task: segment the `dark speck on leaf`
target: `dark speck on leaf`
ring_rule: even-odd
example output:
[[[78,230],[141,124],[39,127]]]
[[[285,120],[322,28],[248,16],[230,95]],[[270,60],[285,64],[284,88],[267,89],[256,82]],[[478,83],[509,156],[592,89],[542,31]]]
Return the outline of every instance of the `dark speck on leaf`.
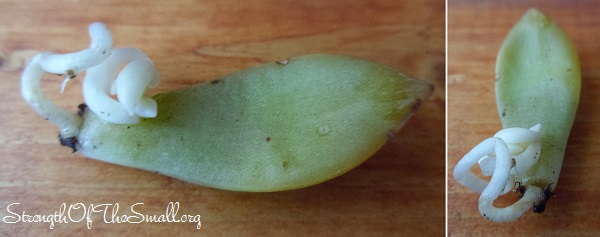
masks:
[[[74,154],[77,150],[76,146],[77,142],[77,138],[75,137],[64,138],[60,133],[58,137],[61,145],[66,146],[72,148]]]
[[[388,131],[387,134],[387,142],[391,142],[394,138],[395,136],[394,131]]]
[[[515,184],[516,188],[512,191],[517,192],[518,192],[521,198],[523,197],[525,192],[526,192],[526,188],[525,186],[520,183],[522,182],[516,182]]]
[[[267,137],[266,140],[268,142],[272,141],[271,140],[271,137]]]
[[[84,113],[87,107],[87,105],[83,103],[82,103],[78,105],[78,110],[77,115],[82,116],[83,116]]]
[[[422,100],[421,99],[417,99],[413,105],[411,109],[412,112],[415,112],[420,106],[422,102]]]
[[[66,73],[70,78],[74,77],[75,73],[73,70],[70,69],[66,71]]]
[[[287,168],[289,164],[288,165],[288,161],[284,161],[282,164],[283,169],[284,168]]]
[[[549,185],[544,189],[543,194],[543,200],[540,201],[540,203],[536,203],[533,208],[535,213],[541,214],[540,213],[544,212],[546,203],[550,198],[554,196],[552,192],[550,190],[550,185]]]
[[[214,80],[209,82],[213,85],[215,85],[219,83],[223,81],[220,80]]]

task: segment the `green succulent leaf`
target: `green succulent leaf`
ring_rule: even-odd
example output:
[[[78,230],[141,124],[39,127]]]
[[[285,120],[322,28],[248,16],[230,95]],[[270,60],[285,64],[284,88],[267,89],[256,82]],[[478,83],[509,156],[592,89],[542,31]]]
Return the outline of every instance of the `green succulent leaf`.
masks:
[[[534,185],[543,189],[550,185],[552,191],[557,183],[569,134],[573,124],[579,100],[581,81],[580,65],[576,50],[571,41],[555,22],[537,10],[532,9],[528,11],[510,32],[502,45],[497,59],[496,72],[496,94],[498,109],[503,127],[521,127],[528,128],[538,123],[542,124],[540,139],[542,143],[542,153],[539,161],[522,177],[526,186]]]
[[[392,68],[368,61],[333,55],[308,55],[241,71],[210,82],[154,96],[158,104],[158,116],[133,125],[108,124],[100,120],[93,112],[83,112],[83,124],[77,136],[77,148],[83,155],[103,161],[156,172],[194,183],[222,189],[244,191],[274,191],[301,188],[322,182],[343,174],[369,158],[387,141],[390,134],[398,130],[416,109],[421,102],[431,94],[433,87],[426,82],[414,80]]]

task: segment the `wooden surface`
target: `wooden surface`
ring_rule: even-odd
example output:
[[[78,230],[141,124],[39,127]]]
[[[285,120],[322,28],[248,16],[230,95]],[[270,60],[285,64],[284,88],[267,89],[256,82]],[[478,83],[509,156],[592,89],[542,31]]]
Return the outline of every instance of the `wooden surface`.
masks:
[[[600,231],[600,205],[598,201],[600,197],[600,166],[599,151],[596,144],[600,142],[596,132],[600,132],[600,92],[600,61],[597,56],[600,51],[598,41],[600,34],[600,20],[597,16],[600,11],[600,5],[595,1],[499,1],[503,4],[493,4],[488,1],[466,1],[450,0],[449,4],[448,25],[448,209],[448,232],[450,236],[597,236]],[[549,200],[545,212],[539,215],[530,211],[516,221],[509,223],[493,223],[480,216],[477,206],[479,195],[458,184],[451,175],[458,160],[475,145],[484,139],[490,137],[501,128],[500,122],[495,103],[494,86],[495,57],[503,40],[510,29],[530,7],[536,7],[554,19],[572,39],[579,53],[582,69],[582,86],[581,97],[575,123],[570,136],[560,178],[555,191],[556,197]],[[518,198],[516,193],[497,202],[499,206],[514,202]]]
[[[129,210],[134,203],[145,203],[134,208],[139,213],[153,215],[162,215],[170,202],[179,202],[178,218],[183,214],[201,215],[201,230],[196,230],[196,223],[177,223],[105,224],[101,212],[91,214],[92,227],[88,230],[85,219],[77,223],[56,223],[52,230],[49,223],[7,223],[10,219],[0,219],[0,236],[62,236],[93,235],[106,236],[129,235],[158,236],[196,235],[203,236],[443,236],[445,225],[445,138],[445,34],[444,1],[436,0],[414,1],[383,0],[323,1],[120,1],[9,1],[0,1],[0,135],[0,217],[13,217],[6,208],[18,213],[52,215],[64,203],[68,206],[79,203],[89,205],[109,204],[107,217],[110,221],[113,205],[119,203],[118,216],[135,214]],[[44,120],[23,101],[19,92],[19,80],[24,60],[39,50],[69,52],[86,48],[89,43],[86,26],[93,21],[106,22],[114,36],[114,43],[116,47],[134,46],[142,49],[153,59],[163,81],[152,93],[167,91],[210,80],[226,74],[262,63],[315,52],[342,54],[370,59],[392,66],[435,85],[435,92],[399,133],[373,157],[356,169],[331,181],[304,189],[274,193],[246,193],[222,191],[190,184],[153,173],[122,167],[84,158],[57,144],[57,127]],[[63,95],[58,94],[61,78],[49,75],[44,78],[44,89],[50,98],[63,107],[75,109],[81,101],[81,79],[71,82]],[[73,219],[79,219],[82,209],[73,211]]]

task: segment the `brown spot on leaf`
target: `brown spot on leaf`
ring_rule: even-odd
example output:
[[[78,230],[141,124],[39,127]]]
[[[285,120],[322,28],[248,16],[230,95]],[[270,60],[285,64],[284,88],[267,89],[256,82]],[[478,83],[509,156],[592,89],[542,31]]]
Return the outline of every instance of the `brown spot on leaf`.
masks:
[[[63,134],[59,134],[58,136],[60,144],[64,146],[72,148],[74,154],[77,150],[76,145],[78,142],[76,137],[70,137],[66,138],[61,135]]]
[[[80,104],[79,104],[77,108],[78,108],[78,110],[77,115],[81,117],[81,115],[82,117],[87,107],[87,105],[83,103],[82,103]]]
[[[411,109],[411,112],[413,112],[417,111],[422,103],[422,100],[421,99],[417,99],[413,105]]]

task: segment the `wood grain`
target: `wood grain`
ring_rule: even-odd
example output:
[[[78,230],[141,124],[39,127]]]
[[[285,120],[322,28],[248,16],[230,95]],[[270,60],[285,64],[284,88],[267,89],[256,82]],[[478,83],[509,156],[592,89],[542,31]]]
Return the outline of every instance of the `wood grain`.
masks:
[[[600,88],[600,61],[597,56],[600,48],[597,43],[600,32],[600,20],[596,17],[600,9],[600,4],[591,1],[471,1],[450,0],[448,8],[448,172],[448,236],[596,236],[600,229],[598,196],[600,196],[600,162],[597,158],[599,151],[595,146],[600,138],[594,135],[596,131],[600,131],[600,113],[597,109],[600,104],[600,94],[595,92]],[[510,29],[530,7],[536,7],[554,19],[572,39],[579,53],[582,69],[582,86],[581,97],[575,123],[570,136],[559,182],[555,191],[556,197],[548,201],[546,211],[540,215],[529,212],[513,223],[493,223],[480,216],[477,206],[478,195],[459,185],[451,176],[452,171],[460,158],[481,140],[491,136],[502,127],[495,108],[494,81],[495,58],[503,40]],[[515,194],[498,201],[498,206],[506,205],[515,201],[519,197]]]
[[[244,1],[140,1],[20,1],[2,0],[0,5],[0,132],[0,217],[15,217],[6,208],[13,203],[10,210],[18,213],[51,215],[63,204],[111,204],[108,210],[119,204],[118,215],[134,215],[129,209],[134,203],[145,203],[134,207],[139,213],[154,215],[164,214],[169,202],[180,202],[178,217],[182,214],[201,215],[201,229],[197,231],[195,223],[175,223],[105,224],[101,211],[92,215],[92,229],[87,229],[85,220],[75,223],[56,223],[51,230],[49,223],[8,223],[0,218],[0,236],[77,236],[84,235],[115,236],[119,235],[168,236],[196,235],[205,236],[442,236],[445,232],[445,167],[444,152],[445,117],[445,37],[444,0],[413,1],[405,0],[310,1],[272,0]],[[57,144],[57,128],[41,118],[22,100],[19,91],[19,79],[24,61],[39,50],[70,52],[88,47],[87,25],[95,20],[106,23],[113,33],[115,47],[133,46],[142,49],[153,59],[163,81],[152,93],[167,91],[210,80],[229,73],[262,63],[314,52],[341,54],[374,60],[389,65],[435,85],[435,92],[399,133],[371,159],[352,171],[328,182],[300,190],[272,193],[246,193],[223,191],[194,185],[152,173],[108,164],[82,157]],[[82,79],[71,81],[64,94],[58,94],[62,77],[48,75],[44,79],[44,89],[49,97],[63,107],[75,109],[82,100],[80,89]],[[81,209],[72,211],[76,219],[81,216]]]

